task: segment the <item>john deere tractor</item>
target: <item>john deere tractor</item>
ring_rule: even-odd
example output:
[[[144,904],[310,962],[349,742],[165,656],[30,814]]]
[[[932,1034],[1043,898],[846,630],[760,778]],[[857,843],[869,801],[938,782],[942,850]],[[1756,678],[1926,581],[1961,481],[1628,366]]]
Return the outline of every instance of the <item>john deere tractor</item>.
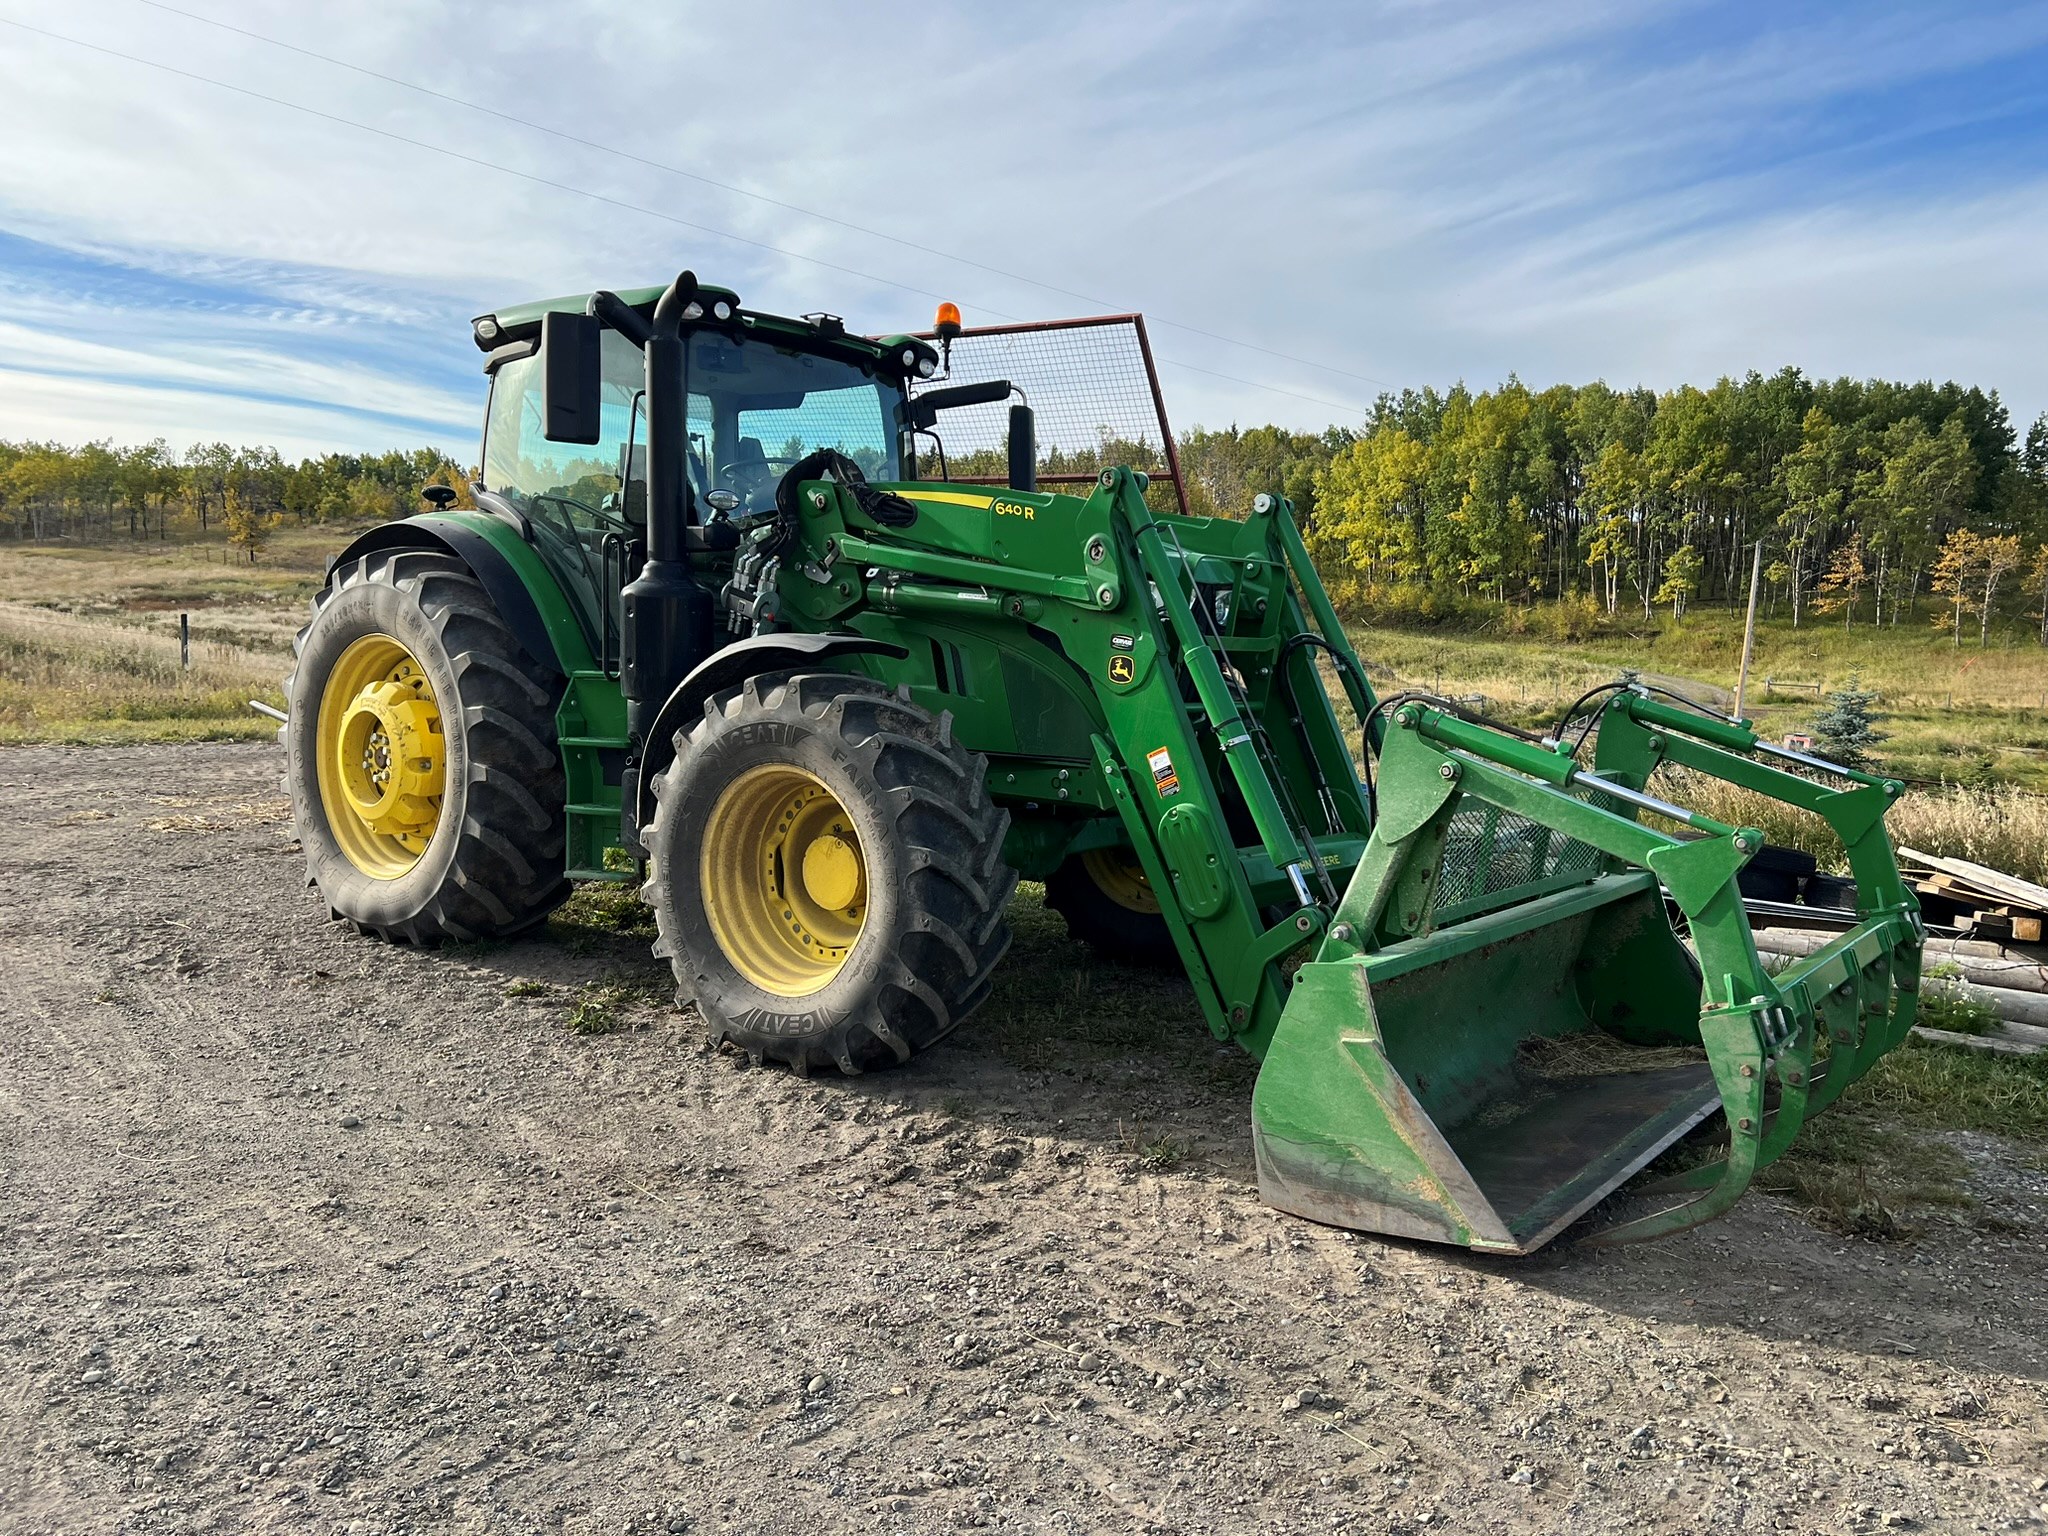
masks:
[[[1276,1206],[1334,1224],[1514,1253],[1538,1248],[1717,1110],[1727,1146],[1649,1189],[1607,1238],[1671,1233],[1714,1215],[1909,1027],[1924,935],[1882,824],[1901,786],[1768,744],[1748,727],[1634,683],[1600,690],[1544,736],[1489,723],[1433,696],[1376,697],[1280,497],[1262,494],[1227,519],[1155,511],[1144,474],[1116,466],[1069,490],[1038,489],[1034,416],[1005,381],[948,382],[955,316],[928,338],[854,336],[831,316],[769,316],[685,273],[667,287],[528,303],[475,321],[490,392],[473,511],[436,487],[437,510],[368,532],[336,558],[299,643],[282,740],[308,872],[334,916],[397,943],[503,938],[536,926],[578,881],[641,879],[679,988],[716,1039],[800,1071],[886,1067],[938,1043],[986,998],[1009,939],[1004,910],[1020,877],[1041,883],[1080,940],[1181,965],[1208,1030],[1263,1059],[1251,1110],[1260,1189]],[[1786,972],[1767,974],[1752,943],[1735,878],[1763,838],[1674,804],[1665,769],[1718,778],[1812,812],[1845,846],[1861,904],[1856,925]],[[936,480],[949,412],[1009,401],[1007,484]]]

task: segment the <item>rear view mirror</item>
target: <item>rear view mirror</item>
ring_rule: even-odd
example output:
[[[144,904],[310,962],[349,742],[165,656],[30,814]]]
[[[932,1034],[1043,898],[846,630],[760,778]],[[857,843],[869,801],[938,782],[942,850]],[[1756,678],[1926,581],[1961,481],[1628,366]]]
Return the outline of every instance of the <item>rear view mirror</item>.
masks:
[[[996,403],[1007,400],[1015,389],[1010,382],[993,380],[924,390],[909,401],[909,415],[913,427],[928,430],[935,425],[938,411],[979,404]]]
[[[551,311],[542,317],[541,359],[543,374],[544,437],[553,442],[595,444],[600,441],[601,325],[596,317]]]

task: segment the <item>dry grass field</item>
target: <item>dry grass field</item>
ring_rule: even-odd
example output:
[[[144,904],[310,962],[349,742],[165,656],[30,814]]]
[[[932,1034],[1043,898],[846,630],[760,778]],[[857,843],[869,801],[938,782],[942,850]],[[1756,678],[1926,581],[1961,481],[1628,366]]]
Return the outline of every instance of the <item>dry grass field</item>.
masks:
[[[263,738],[273,726],[247,707],[252,698],[279,705],[292,639],[333,552],[356,530],[330,526],[279,531],[257,566],[236,563],[218,541],[101,546],[0,547],[0,741],[90,744]],[[1880,694],[1885,770],[1913,779],[1917,789],[1891,822],[1902,841],[1930,852],[1976,860],[2036,880],[2048,879],[2048,654],[2018,635],[1958,648],[1923,623],[1882,630],[1810,624],[1796,632],[1781,619],[1761,627],[1747,710],[1773,736],[1803,729],[1822,706],[1818,693],[1857,678]],[[1633,667],[1724,707],[1732,700],[1741,642],[1740,614],[1711,608],[1672,623],[1557,640],[1507,615],[1493,631],[1454,634],[1360,627],[1354,637],[1382,695],[1409,688],[1483,698],[1487,709],[1523,723],[1549,722],[1579,694]],[[1699,786],[1694,803],[1713,814],[1758,824],[1775,840],[1830,854],[1820,829],[1798,813]],[[192,666],[179,667],[179,613],[192,616]]]
[[[280,681],[290,666],[291,640],[345,530],[327,528],[279,534],[258,566],[233,563],[218,542],[133,546],[37,546],[0,549],[0,743],[65,742],[82,744],[259,738],[275,728],[247,707],[253,697],[280,706]],[[178,619],[181,611],[192,618],[192,666],[180,668]]]
[[[1803,730],[1825,706],[1824,693],[1856,679],[1877,692],[1888,739],[1880,753],[1888,771],[1919,781],[1977,786],[2007,783],[2048,792],[2048,649],[2012,633],[1981,650],[1970,637],[1960,649],[1923,621],[1877,630],[1826,622],[1794,630],[1781,618],[1760,624],[1745,713],[1772,737]],[[1690,613],[1685,620],[1561,641],[1530,634],[1452,634],[1361,628],[1356,639],[1383,693],[1387,683],[1486,698],[1490,706],[1524,723],[1549,722],[1572,698],[1627,669],[1707,685],[1695,696],[1731,705],[1740,666],[1742,613],[1710,608]]]

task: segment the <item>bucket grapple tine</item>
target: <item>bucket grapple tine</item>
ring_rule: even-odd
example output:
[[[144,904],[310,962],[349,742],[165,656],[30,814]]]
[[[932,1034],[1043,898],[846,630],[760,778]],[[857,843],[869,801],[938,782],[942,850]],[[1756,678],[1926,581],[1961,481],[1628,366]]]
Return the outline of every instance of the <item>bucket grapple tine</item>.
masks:
[[[1908,1035],[1914,1014],[1923,931],[1915,903],[1900,876],[1881,818],[1904,786],[1760,743],[1745,726],[1676,710],[1654,699],[1632,696],[1617,701],[1602,723],[1597,761],[1626,776],[1644,776],[1663,760],[1790,803],[1820,818],[1839,839],[1859,887],[1859,925],[1772,979],[1808,1038],[1803,1062],[1792,1052],[1778,1061],[1779,1102],[1771,1112],[1756,1166],[1768,1167],[1790,1148],[1803,1121],[1826,1109]],[[1657,1179],[1644,1194],[1709,1187],[1720,1177],[1726,1157]],[[1756,759],[1761,754],[1830,776],[1846,787],[1838,788]],[[1823,1037],[1828,1045],[1827,1059],[1816,1067],[1811,1059]]]
[[[1706,1010],[1700,1020],[1702,1036],[1731,1132],[1729,1153],[1710,1167],[1711,1179],[1702,1179],[1703,1192],[1686,1201],[1600,1229],[1587,1240],[1597,1246],[1658,1238],[1694,1227],[1725,1213],[1745,1191],[1764,1160],[1764,1083],[1768,1056],[1765,1024],[1772,1006],[1760,999],[1742,1007]],[[1787,1132],[1787,1139],[1798,1130],[1795,1122]]]
[[[1765,1110],[1749,1177],[1772,1164],[1791,1147],[1809,1115],[1817,1111],[1812,1062],[1816,1032],[1813,1022],[1801,1015],[1790,1014],[1793,1037],[1774,1059],[1772,1075],[1778,1086],[1778,1104]],[[1720,1183],[1732,1157],[1724,1156],[1659,1178],[1640,1188],[1640,1193],[1651,1195],[1709,1189]],[[1620,1227],[1598,1233],[1596,1241],[1627,1241]],[[1737,1138],[1744,1137],[1741,1113],[1728,1116]],[[1640,1236],[1657,1235],[1643,1231]]]

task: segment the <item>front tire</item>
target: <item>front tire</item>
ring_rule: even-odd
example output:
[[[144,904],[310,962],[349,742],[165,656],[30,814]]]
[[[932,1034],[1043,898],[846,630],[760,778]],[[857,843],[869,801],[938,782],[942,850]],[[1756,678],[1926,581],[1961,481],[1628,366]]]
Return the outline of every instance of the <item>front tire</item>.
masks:
[[[1126,847],[1098,847],[1068,857],[1046,881],[1046,905],[1065,919],[1070,937],[1089,946],[1107,959],[1156,967],[1177,967],[1181,962],[1158,897],[1135,854]]]
[[[479,581],[458,560],[437,553],[403,550],[371,553],[338,572],[315,600],[313,618],[296,640],[297,665],[284,686],[290,705],[281,736],[288,750],[286,782],[309,875],[334,915],[386,940],[421,944],[509,937],[537,924],[570,893],[564,876],[565,788],[553,722],[563,680],[524,654]]]
[[[848,1074],[909,1059],[948,1034],[989,994],[991,972],[1010,944],[1005,908],[1018,878],[1000,856],[1009,817],[988,798],[984,760],[953,739],[950,725],[873,680],[832,672],[756,678],[710,699],[700,722],[676,735],[674,760],[652,785],[658,804],[647,841],[653,860],[645,890],[682,995],[693,998],[716,1040],[803,1071],[832,1064]]]

